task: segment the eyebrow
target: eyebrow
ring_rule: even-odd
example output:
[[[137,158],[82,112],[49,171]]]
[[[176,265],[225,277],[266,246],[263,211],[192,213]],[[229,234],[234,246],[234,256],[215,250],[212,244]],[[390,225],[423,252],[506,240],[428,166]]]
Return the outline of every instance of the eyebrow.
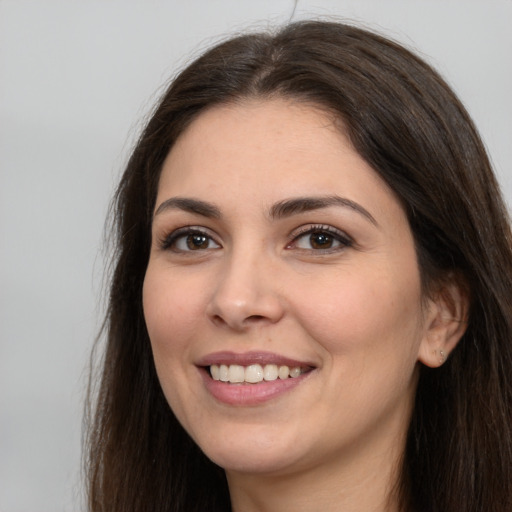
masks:
[[[303,197],[293,198],[277,202],[269,209],[269,215],[271,219],[280,219],[307,212],[326,208],[334,206],[348,208],[360,214],[376,226],[379,226],[374,217],[363,207],[359,204],[349,199],[334,195],[331,196],[323,196]],[[197,199],[182,197],[173,197],[162,202],[155,211],[155,216],[163,212],[170,210],[181,210],[209,218],[221,218],[221,211],[215,204]]]
[[[170,198],[162,202],[158,207],[154,215],[155,216],[165,211],[177,209],[210,218],[220,218],[221,214],[218,207],[211,203],[196,199],[180,197],[173,197],[175,198]]]
[[[374,217],[363,207],[359,204],[349,199],[334,195],[331,196],[305,197],[294,198],[278,202],[271,207],[270,212],[271,218],[276,219],[287,217],[315,210],[323,209],[333,206],[348,208],[360,214],[376,226],[379,226]]]

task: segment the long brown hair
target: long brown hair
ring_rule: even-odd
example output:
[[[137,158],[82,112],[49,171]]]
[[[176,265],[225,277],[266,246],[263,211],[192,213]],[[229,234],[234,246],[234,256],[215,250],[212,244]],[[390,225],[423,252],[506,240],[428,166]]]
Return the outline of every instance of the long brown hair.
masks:
[[[421,368],[416,400],[398,485],[403,509],[421,512],[511,512],[512,503],[512,251],[508,217],[485,150],[469,116],[450,88],[427,64],[395,42],[356,27],[332,22],[306,21],[289,25],[273,33],[243,35],[215,46],[178,75],[163,96],[136,145],[117,190],[113,211],[116,248],[107,317],[105,322],[106,346],[101,379],[94,400],[95,406],[88,437],[87,456],[89,510],[95,512],[230,511],[228,491],[223,471],[206,458],[178,423],[163,396],[156,374],[142,310],[142,286],[149,255],[152,212],[163,161],[182,131],[207,107],[248,97],[289,97],[328,109],[342,121],[357,151],[397,194],[404,206],[415,240],[424,289],[449,276],[460,276],[472,298],[467,331],[445,365],[439,369]]]

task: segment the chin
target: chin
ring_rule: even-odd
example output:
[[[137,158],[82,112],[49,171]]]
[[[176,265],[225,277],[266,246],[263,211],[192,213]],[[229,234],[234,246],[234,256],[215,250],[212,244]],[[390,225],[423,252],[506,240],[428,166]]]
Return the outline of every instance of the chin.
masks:
[[[207,454],[212,461],[224,469],[228,473],[255,474],[267,474],[284,473],[289,468],[295,466],[293,458],[279,456],[279,454],[266,454],[249,452],[247,450],[228,453],[215,453],[211,456]]]
[[[199,443],[199,445],[208,458],[228,472],[250,473],[257,474],[283,472],[288,468],[297,464],[300,455],[297,451],[298,443],[293,443],[281,437],[271,436],[267,434],[263,436],[253,435],[247,435],[240,438],[226,433],[222,440],[211,440],[207,443]]]

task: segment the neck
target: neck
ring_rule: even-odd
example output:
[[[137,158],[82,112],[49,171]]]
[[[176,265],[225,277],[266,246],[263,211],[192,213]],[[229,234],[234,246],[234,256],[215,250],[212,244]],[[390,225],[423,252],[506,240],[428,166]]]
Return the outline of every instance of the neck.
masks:
[[[255,474],[247,474],[227,472],[228,481],[233,512],[280,512],[284,510],[292,510],[296,512],[315,512],[319,510],[327,512],[399,512],[398,499],[394,491],[398,478],[401,454],[387,451],[380,454],[370,453],[365,461],[361,461],[361,453],[352,461],[345,459],[341,465],[339,458],[319,467],[305,469],[291,473]]]

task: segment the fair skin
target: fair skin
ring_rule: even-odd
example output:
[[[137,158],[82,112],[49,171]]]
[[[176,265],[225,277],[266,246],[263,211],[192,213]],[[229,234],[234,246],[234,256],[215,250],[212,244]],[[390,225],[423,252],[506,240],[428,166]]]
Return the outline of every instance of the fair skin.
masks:
[[[152,247],[144,284],[143,305],[158,376],[167,399],[178,419],[208,457],[226,470],[234,512],[309,511],[381,512],[397,510],[390,493],[396,479],[418,378],[418,361],[436,367],[443,361],[438,352],[450,353],[460,334],[448,319],[446,301],[423,298],[413,238],[405,214],[394,194],[360,156],[328,115],[312,106],[276,99],[252,100],[215,107],[201,114],[181,135],[165,161],[158,189],[152,232]],[[246,367],[257,364],[268,373],[268,381],[248,382]],[[229,375],[214,381],[212,365],[224,366]],[[275,370],[284,366],[284,378],[276,378]],[[236,382],[241,368],[243,382]]]

